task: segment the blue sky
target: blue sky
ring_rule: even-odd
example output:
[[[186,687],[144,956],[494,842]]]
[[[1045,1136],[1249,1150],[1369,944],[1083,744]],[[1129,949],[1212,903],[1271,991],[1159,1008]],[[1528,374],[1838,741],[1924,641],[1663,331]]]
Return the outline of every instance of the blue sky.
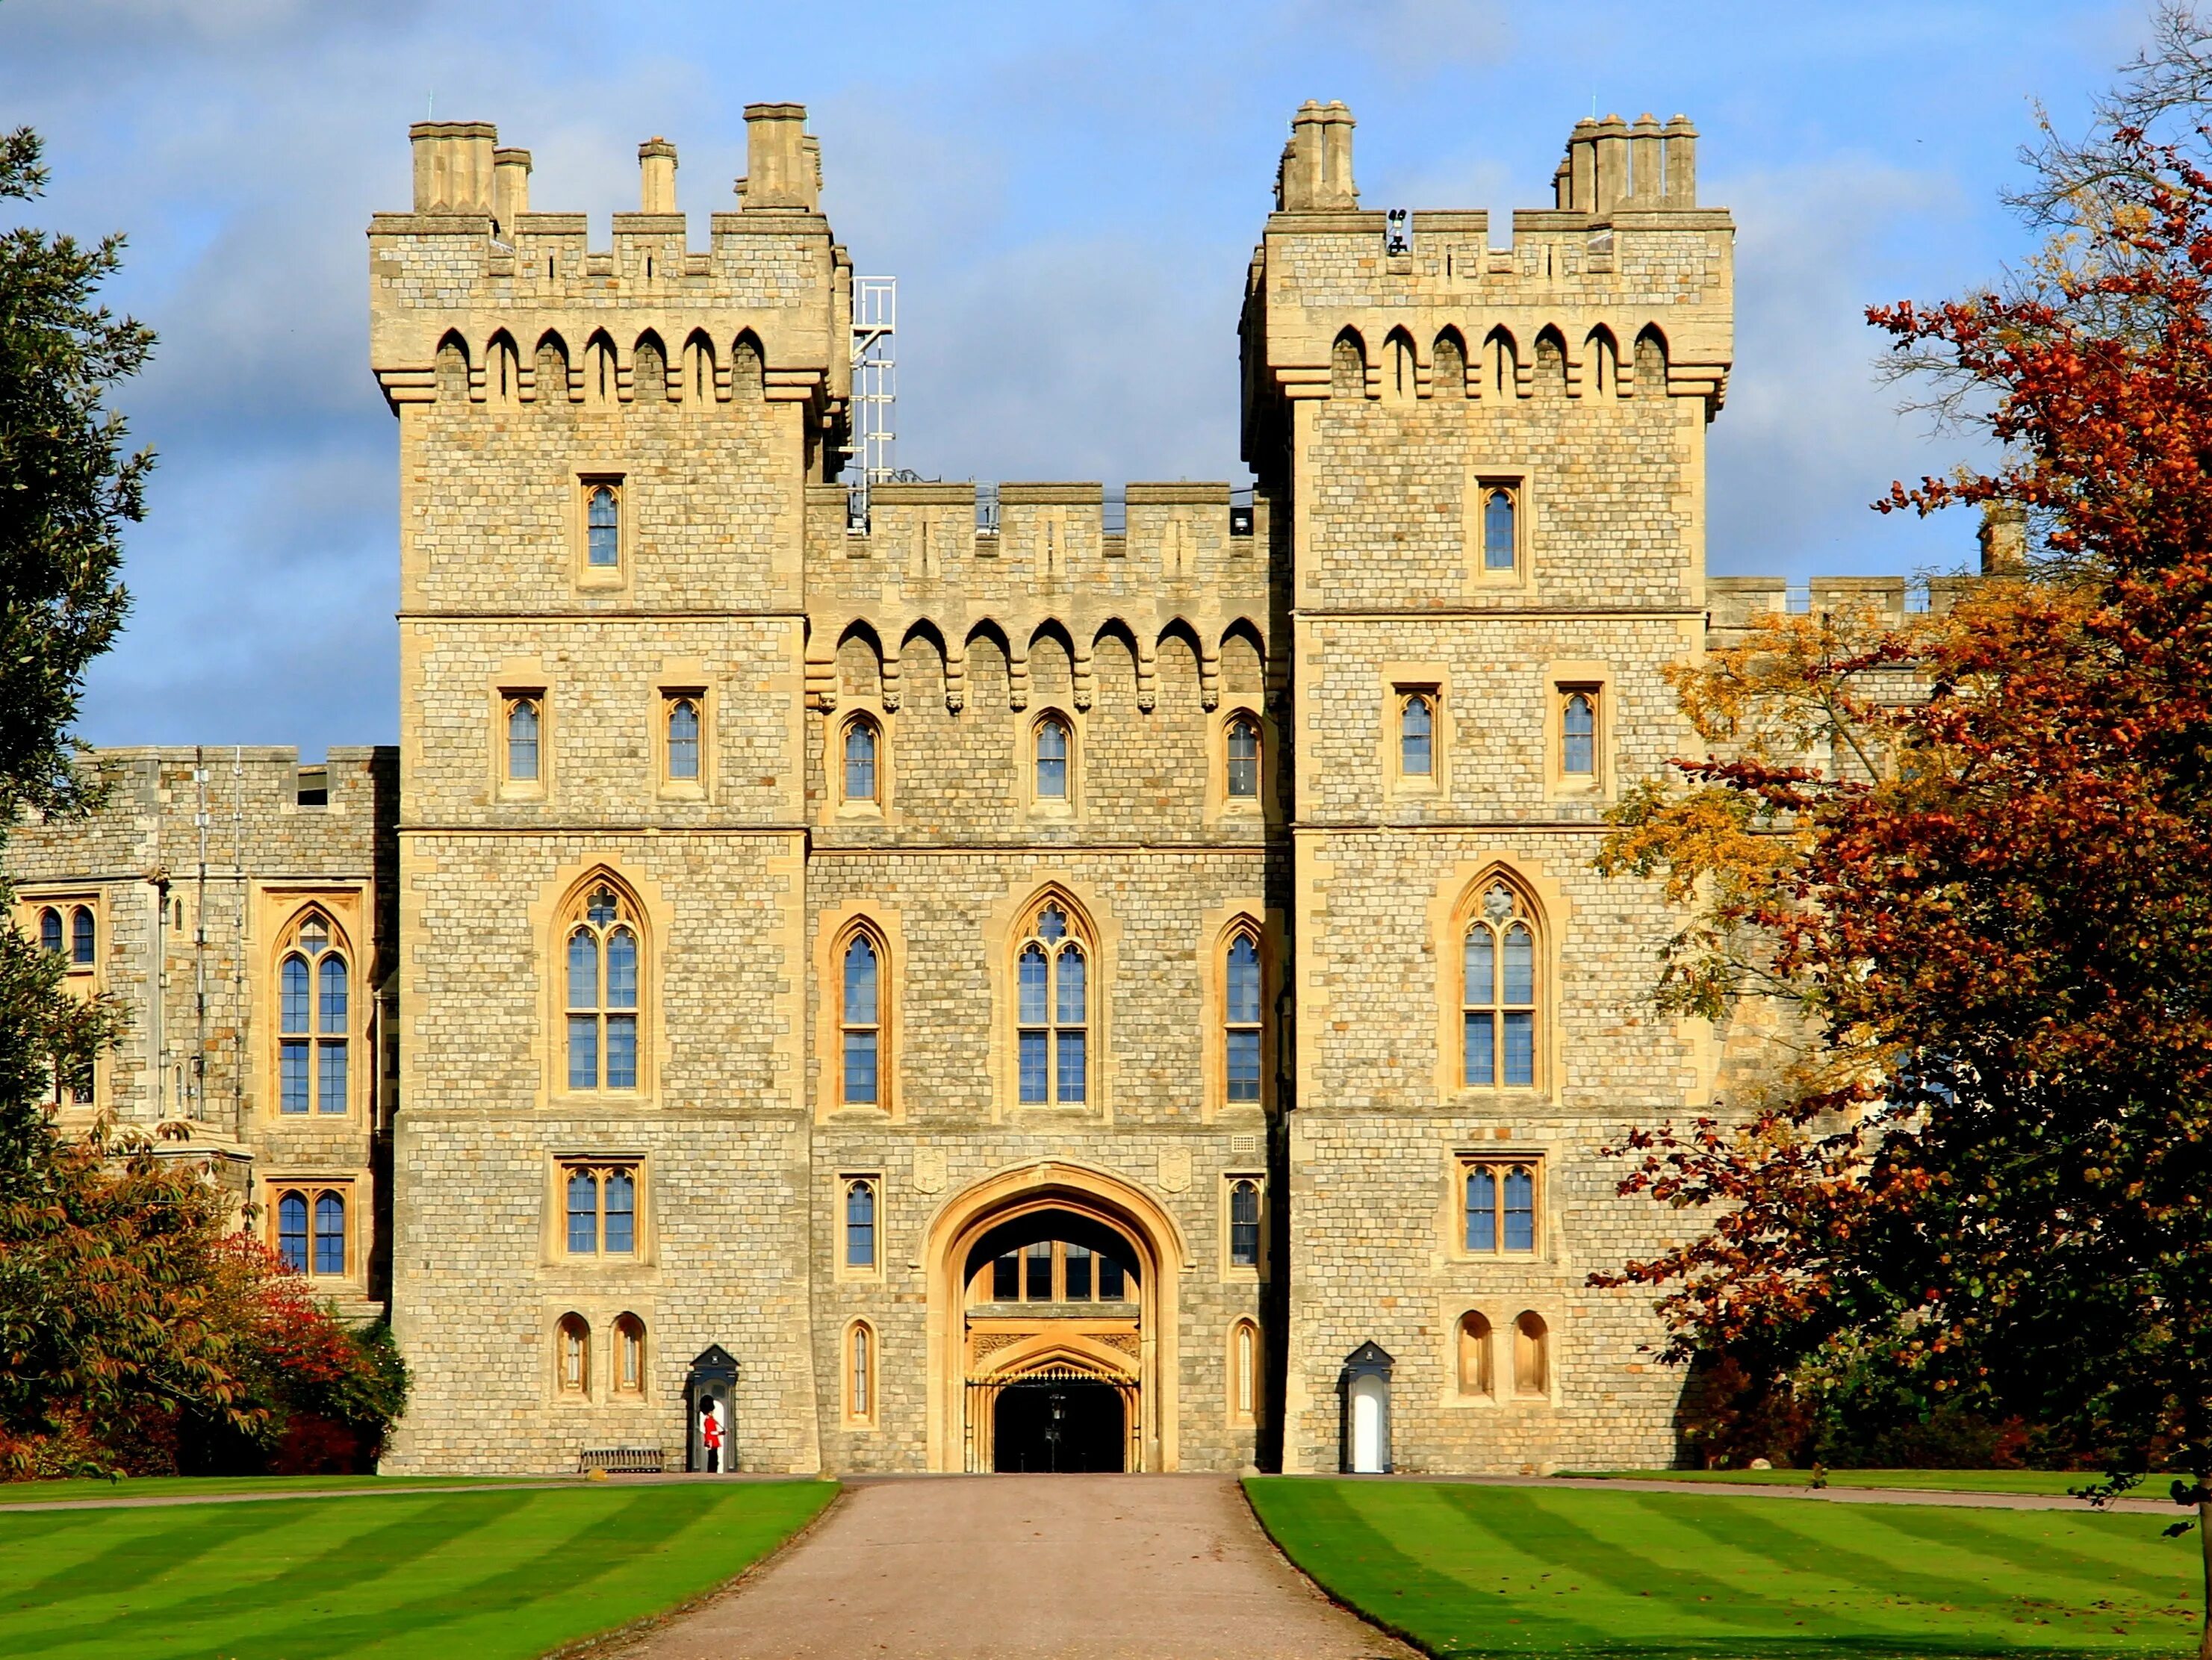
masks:
[[[110,296],[160,331],[157,360],[118,401],[161,461],[128,552],[136,611],[125,640],[91,674],[82,731],[94,742],[349,744],[396,737],[395,429],[366,366],[366,219],[409,202],[407,124],[425,113],[497,122],[502,142],[533,150],[533,206],[591,212],[595,242],[635,199],[637,143],[663,134],[680,149],[679,201],[693,215],[732,205],[749,100],[803,100],[824,149],[825,207],[860,271],[900,279],[900,463],[950,477],[1246,477],[1237,457],[1235,310],[1290,113],[1304,98],[1344,99],[1357,115],[1357,181],[1370,206],[1540,206],[1569,126],[1592,111],[1687,112],[1700,126],[1700,199],[1733,209],[1739,227],[1737,368],[1711,446],[1710,567],[1715,574],[1900,572],[1957,565],[1972,547],[1964,519],[1909,524],[1866,510],[1892,477],[1947,469],[1963,455],[1875,382],[1867,302],[1940,297],[1989,277],[2029,245],[2000,202],[2039,98],[2067,128],[2145,35],[2147,1],[1954,0],[1615,4],[1561,0],[1208,0],[1202,4],[477,3],[475,0],[0,0],[0,121],[32,123],[46,137],[55,179],[33,221],[82,234],[126,230],[130,265]]]

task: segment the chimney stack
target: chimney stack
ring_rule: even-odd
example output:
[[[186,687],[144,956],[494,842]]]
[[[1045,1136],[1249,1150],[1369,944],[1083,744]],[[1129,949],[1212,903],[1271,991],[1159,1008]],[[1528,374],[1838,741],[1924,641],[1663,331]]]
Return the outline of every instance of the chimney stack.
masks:
[[[639,147],[638,154],[641,169],[641,212],[651,215],[667,215],[677,213],[676,178],[678,161],[676,147],[657,136]]]
[[[739,192],[744,209],[818,210],[818,159],[808,153],[805,106],[793,103],[763,103],[746,106],[744,112],[748,125],[748,174]]]
[[[1596,198],[1595,141],[1599,125],[1593,117],[1577,120],[1569,139],[1570,183],[1568,207],[1586,214],[1594,212]]]
[[[2019,575],[2027,567],[2028,518],[2026,508],[2017,502],[1984,502],[1982,524],[1978,532],[1983,575]]]
[[[1595,146],[1596,180],[1594,211],[1603,216],[1624,204],[1628,196],[1629,180],[1628,131],[1626,125],[1617,113],[1609,113],[1597,124]]]
[[[497,136],[495,125],[482,122],[422,123],[410,125],[414,179],[414,212],[422,214],[494,215],[494,149]]]
[[[1662,129],[1656,115],[1647,112],[1633,125],[1629,143],[1632,178],[1630,199],[1635,208],[1644,211],[1659,208],[1663,194],[1662,149]]]
[[[494,215],[502,234],[511,235],[516,218],[529,212],[528,182],[532,166],[531,152],[523,149],[504,148],[494,149]]]
[[[1348,209],[1358,205],[1352,173],[1352,132],[1355,123],[1347,107],[1339,100],[1324,105],[1310,99],[1301,106],[1292,119],[1291,137],[1283,154],[1277,182],[1278,210],[1296,212]]]
[[[1696,206],[1696,179],[1695,151],[1697,131],[1686,115],[1678,113],[1665,125],[1665,179],[1662,204],[1668,209],[1688,209]]]

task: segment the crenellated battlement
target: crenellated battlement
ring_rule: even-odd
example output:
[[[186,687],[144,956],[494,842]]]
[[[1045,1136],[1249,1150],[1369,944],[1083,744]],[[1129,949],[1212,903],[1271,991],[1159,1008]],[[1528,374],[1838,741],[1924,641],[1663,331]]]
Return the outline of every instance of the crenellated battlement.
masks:
[[[462,398],[472,403],[631,404],[640,398],[698,406],[747,396],[817,404],[825,415],[849,395],[850,264],[818,210],[820,154],[797,104],[748,106],[748,175],[736,182],[739,209],[710,215],[706,248],[691,249],[688,219],[677,207],[677,147],[657,136],[640,146],[640,210],[614,215],[611,246],[590,246],[586,215],[532,210],[530,151],[500,146],[490,123],[420,123],[412,127],[414,198],[410,212],[375,214],[371,220],[372,365],[392,405]]]

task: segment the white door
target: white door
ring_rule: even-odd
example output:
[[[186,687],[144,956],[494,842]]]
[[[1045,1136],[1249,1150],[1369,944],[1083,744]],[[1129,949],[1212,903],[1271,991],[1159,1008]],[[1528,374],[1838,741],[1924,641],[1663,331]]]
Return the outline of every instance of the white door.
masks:
[[[1370,1374],[1353,1380],[1351,1391],[1352,1454],[1352,1468],[1354,1473],[1382,1474],[1384,1467],[1384,1418],[1387,1387],[1381,1377]]]

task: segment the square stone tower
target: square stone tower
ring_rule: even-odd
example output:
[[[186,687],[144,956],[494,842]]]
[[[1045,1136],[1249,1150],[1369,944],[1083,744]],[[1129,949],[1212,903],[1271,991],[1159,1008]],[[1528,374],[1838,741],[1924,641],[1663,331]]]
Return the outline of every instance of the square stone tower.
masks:
[[[832,476],[846,422],[849,265],[817,208],[817,160],[798,106],[751,106],[742,210],[714,214],[704,252],[692,252],[676,203],[676,150],[658,139],[641,147],[641,211],[615,216],[611,252],[588,250],[585,216],[531,211],[528,156],[480,123],[416,125],[413,210],[371,222],[372,363],[399,421],[401,553],[400,1078],[392,1307],[417,1388],[393,1462],[415,1468],[574,1468],[578,1446],[673,1443],[686,1364],[710,1341],[747,1357],[733,1405],[749,1468],[812,1469],[818,1461],[806,1327],[805,1118],[797,1035],[804,1024],[803,556],[807,483]]]
[[[1705,1100],[1707,1062],[1698,1035],[1656,1018],[1644,1000],[1672,922],[1656,894],[1591,871],[1606,811],[1623,782],[1659,771],[1688,741],[1662,670],[1700,651],[1705,630],[1705,428],[1721,405],[1732,348],[1732,222],[1695,202],[1694,131],[1685,119],[1578,123],[1556,177],[1554,207],[1513,214],[1510,240],[1483,214],[1363,209],[1353,187],[1350,112],[1310,103],[1297,113],[1244,302],[1244,438],[1289,575],[1296,1104],[1288,1119],[1284,1467],[1510,1469],[1574,1459],[1668,1462],[1678,1382],[1640,1348],[1660,1335],[1645,1298],[1586,1290],[1585,1275],[1656,1242],[1655,1217],[1613,1197],[1620,1170],[1598,1153],[1621,1129]]]

